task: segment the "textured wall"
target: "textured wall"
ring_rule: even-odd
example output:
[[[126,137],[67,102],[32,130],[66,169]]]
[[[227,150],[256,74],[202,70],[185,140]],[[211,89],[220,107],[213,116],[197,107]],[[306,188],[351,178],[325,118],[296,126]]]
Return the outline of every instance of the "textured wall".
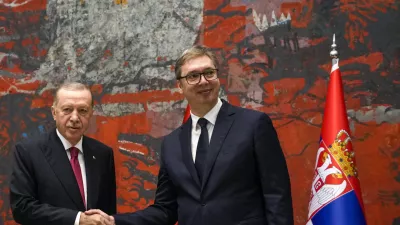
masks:
[[[274,121],[286,156],[292,181],[296,224],[305,224],[314,164],[318,143],[330,64],[329,53],[332,35],[335,31],[341,56],[340,64],[345,86],[345,94],[368,224],[400,224],[400,105],[400,4],[394,0],[335,0],[266,0],[148,0],[144,1],[134,0],[0,0],[0,224],[14,224],[9,209],[7,184],[12,146],[18,139],[35,136],[54,126],[49,107],[52,101],[51,90],[63,80],[80,81],[90,85],[94,94],[96,112],[88,134],[114,147],[117,168],[118,208],[120,212],[133,211],[143,208],[152,202],[156,183],[161,137],[180,125],[186,103],[176,89],[173,72],[173,62],[184,49],[197,42],[214,48],[221,61],[221,96],[234,104],[267,112]]]

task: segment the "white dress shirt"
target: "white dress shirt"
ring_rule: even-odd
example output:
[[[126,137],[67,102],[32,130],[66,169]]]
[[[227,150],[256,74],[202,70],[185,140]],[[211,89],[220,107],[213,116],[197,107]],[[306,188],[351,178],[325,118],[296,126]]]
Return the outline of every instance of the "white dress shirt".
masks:
[[[191,146],[193,161],[195,162],[196,155],[198,142],[200,137],[201,131],[201,127],[197,123],[200,118],[191,112],[190,111],[192,122],[191,142]],[[222,101],[218,98],[217,104],[206,114],[203,118],[207,119],[208,123],[207,124],[207,128],[209,137],[209,141],[211,141],[212,134],[218,114],[222,106]]]
[[[61,141],[65,149],[69,160],[71,159],[69,148],[74,147],[75,147],[79,150],[78,159],[79,162],[82,175],[83,184],[84,188],[85,201],[85,205],[87,205],[87,190],[86,171],[85,164],[83,155],[82,138],[80,140],[75,146],[72,146],[69,141],[64,138],[58,130],[57,128],[56,130],[57,134]],[[79,211],[76,217],[74,225],[79,225],[80,217],[80,212]]]

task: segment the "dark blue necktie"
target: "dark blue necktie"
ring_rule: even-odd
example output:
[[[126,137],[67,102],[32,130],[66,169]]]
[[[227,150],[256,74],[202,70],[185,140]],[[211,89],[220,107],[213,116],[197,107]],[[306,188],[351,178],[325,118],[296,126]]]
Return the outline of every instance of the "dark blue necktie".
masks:
[[[209,145],[209,137],[207,127],[208,120],[201,118],[198,120],[198,124],[200,125],[201,129],[201,134],[198,142],[196,156],[195,161],[195,165],[200,181],[201,183],[202,181],[205,167],[206,157],[208,151]]]

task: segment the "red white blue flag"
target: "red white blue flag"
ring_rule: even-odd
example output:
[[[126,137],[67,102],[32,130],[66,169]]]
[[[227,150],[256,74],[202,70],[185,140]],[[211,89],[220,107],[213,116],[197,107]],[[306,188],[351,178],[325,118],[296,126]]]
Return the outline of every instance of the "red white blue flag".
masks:
[[[332,60],[332,67],[328,89],[321,133],[320,141],[320,145],[317,153],[313,180],[312,184],[307,225],[366,225],[364,209],[358,176],[355,157],[353,150],[343,93],[343,89],[338,57]]]

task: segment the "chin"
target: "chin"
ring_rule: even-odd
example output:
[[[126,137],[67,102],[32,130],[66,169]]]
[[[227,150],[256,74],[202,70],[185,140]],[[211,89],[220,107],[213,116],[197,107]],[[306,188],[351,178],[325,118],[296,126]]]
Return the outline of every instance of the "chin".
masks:
[[[215,99],[206,98],[208,99],[203,99],[200,101],[198,101],[202,104],[209,105],[215,103]]]
[[[81,136],[82,134],[83,133],[79,130],[72,132],[68,132],[69,135],[67,136],[70,136],[72,138],[76,138]]]

